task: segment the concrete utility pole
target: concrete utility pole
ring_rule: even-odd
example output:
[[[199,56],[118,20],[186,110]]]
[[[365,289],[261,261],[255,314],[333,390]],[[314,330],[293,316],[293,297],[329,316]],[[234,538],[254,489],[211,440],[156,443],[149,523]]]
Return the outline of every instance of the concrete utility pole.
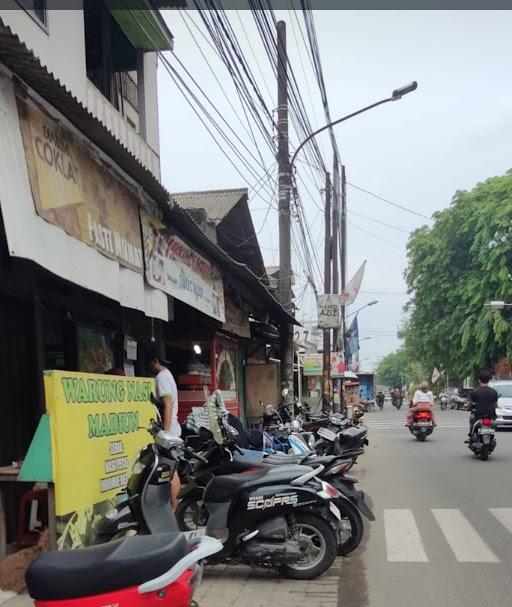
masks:
[[[288,313],[293,314],[291,280],[292,276],[291,257],[291,225],[290,208],[291,178],[289,154],[288,121],[287,53],[286,46],[286,25],[285,21],[278,21],[277,26],[277,67],[278,89],[277,126],[278,154],[278,167],[279,173],[278,182],[279,204],[279,256],[280,263],[279,272],[279,301]],[[294,362],[293,345],[293,324],[284,324],[280,326],[281,364],[281,389],[287,388],[289,392],[288,400],[293,400],[293,366]]]
[[[325,233],[324,256],[324,294],[331,294],[331,263],[332,249],[331,226],[331,182],[330,175],[327,171],[325,186]],[[330,396],[330,345],[331,341],[330,329],[324,329],[323,344],[323,374],[322,381],[322,408],[324,412],[329,410]]]
[[[339,264],[338,255],[339,249],[338,245],[339,241],[339,226],[340,204],[340,184],[339,161],[336,152],[333,157],[333,185],[332,194],[333,198],[332,211],[332,294],[339,294]],[[333,331],[332,347],[333,351],[338,351],[339,328]],[[334,412],[339,411],[338,404],[333,400]],[[333,397],[335,383],[340,380],[333,380]]]
[[[346,287],[346,275],[347,253],[347,211],[346,188],[346,181],[345,166],[342,164],[341,171],[341,222],[340,237],[341,241],[340,246],[341,282],[341,291],[344,292]],[[341,338],[341,344],[342,350],[345,356],[346,350],[346,339],[345,337],[347,329],[345,325],[345,306],[342,306],[341,315],[341,321],[340,325],[342,333]]]

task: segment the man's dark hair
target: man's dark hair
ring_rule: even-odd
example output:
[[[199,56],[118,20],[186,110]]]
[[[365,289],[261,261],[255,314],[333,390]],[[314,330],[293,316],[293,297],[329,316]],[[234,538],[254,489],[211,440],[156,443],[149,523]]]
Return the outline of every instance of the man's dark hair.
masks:
[[[486,370],[484,370],[480,372],[479,377],[479,381],[486,384],[490,382],[492,378],[492,374],[488,371]]]
[[[165,357],[161,354],[161,351],[156,348],[152,348],[148,350],[146,359],[148,363],[154,360],[158,361],[161,365],[166,365]]]

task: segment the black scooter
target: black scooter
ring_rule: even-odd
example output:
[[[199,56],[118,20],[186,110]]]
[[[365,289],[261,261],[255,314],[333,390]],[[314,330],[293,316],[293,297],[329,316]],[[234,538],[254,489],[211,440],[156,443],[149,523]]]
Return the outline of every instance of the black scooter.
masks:
[[[241,449],[228,440],[220,445],[205,435],[202,441],[201,453],[208,461],[208,465],[198,464],[189,471],[182,471],[181,475],[183,486],[180,495],[180,502],[175,512],[181,531],[190,531],[207,526],[208,512],[204,504],[203,492],[210,479],[216,476],[275,466],[294,464],[313,466],[325,466],[317,478],[327,481],[341,493],[340,497],[335,501],[341,515],[341,522],[338,526],[338,555],[346,556],[358,547],[363,537],[364,527],[361,515],[373,521],[374,516],[364,499],[364,494],[355,488],[356,478],[345,474],[354,462],[335,456],[317,456],[313,454],[289,455],[281,454],[269,455]]]
[[[341,517],[335,502],[341,494],[327,483],[316,478],[322,469],[296,465],[286,465],[240,474],[214,477],[206,486],[203,497],[208,513],[207,535],[219,539],[223,544],[223,549],[212,562],[239,562],[278,569],[283,576],[296,579],[313,579],[326,572],[336,557],[337,547],[336,533]],[[176,519],[169,505],[169,483],[179,461],[194,458],[204,463],[204,458],[185,448],[183,440],[161,431],[155,432],[157,426],[153,424],[152,432],[156,442],[142,450],[129,479],[127,488],[128,500],[111,511],[99,526],[99,539],[105,541],[122,535],[163,533],[177,530]]]
[[[469,439],[467,442],[470,449],[474,454],[478,456],[484,461],[488,460],[489,455],[493,452],[496,446],[495,433],[495,422],[490,418],[485,418],[476,420],[472,427]]]

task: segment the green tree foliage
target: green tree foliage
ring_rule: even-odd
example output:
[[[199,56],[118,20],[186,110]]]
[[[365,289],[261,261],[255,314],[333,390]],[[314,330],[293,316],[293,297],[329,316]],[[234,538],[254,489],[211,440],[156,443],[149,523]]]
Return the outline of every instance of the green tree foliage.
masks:
[[[408,386],[412,385],[415,386],[422,381],[428,380],[430,375],[417,360],[412,356],[405,345],[382,358],[376,369],[377,383],[389,387]]]
[[[484,306],[485,302],[496,300],[512,301],[512,172],[508,171],[504,176],[491,178],[476,186],[471,192],[457,191],[449,208],[435,214],[433,226],[420,228],[411,235],[408,244],[408,266],[405,275],[411,298],[408,305],[409,321],[403,333],[407,348],[426,369],[443,368],[451,375],[462,377],[475,374],[480,367],[491,367],[500,357],[512,355],[512,314],[510,310],[494,311]]]

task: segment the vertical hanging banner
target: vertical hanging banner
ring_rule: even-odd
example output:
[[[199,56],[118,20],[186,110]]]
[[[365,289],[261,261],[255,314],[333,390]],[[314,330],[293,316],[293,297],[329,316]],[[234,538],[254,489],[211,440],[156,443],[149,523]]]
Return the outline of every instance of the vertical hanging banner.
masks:
[[[220,321],[225,322],[224,286],[221,273],[207,260],[195,251],[177,236],[171,233],[159,219],[141,208],[141,217],[144,245],[144,252],[147,282],[153,287],[159,289],[198,310]]]
[[[366,259],[361,265],[357,271],[349,282],[346,286],[345,291],[340,294],[339,297],[340,301],[343,306],[347,306],[352,304],[355,300],[359,292],[362,282],[364,275]]]

